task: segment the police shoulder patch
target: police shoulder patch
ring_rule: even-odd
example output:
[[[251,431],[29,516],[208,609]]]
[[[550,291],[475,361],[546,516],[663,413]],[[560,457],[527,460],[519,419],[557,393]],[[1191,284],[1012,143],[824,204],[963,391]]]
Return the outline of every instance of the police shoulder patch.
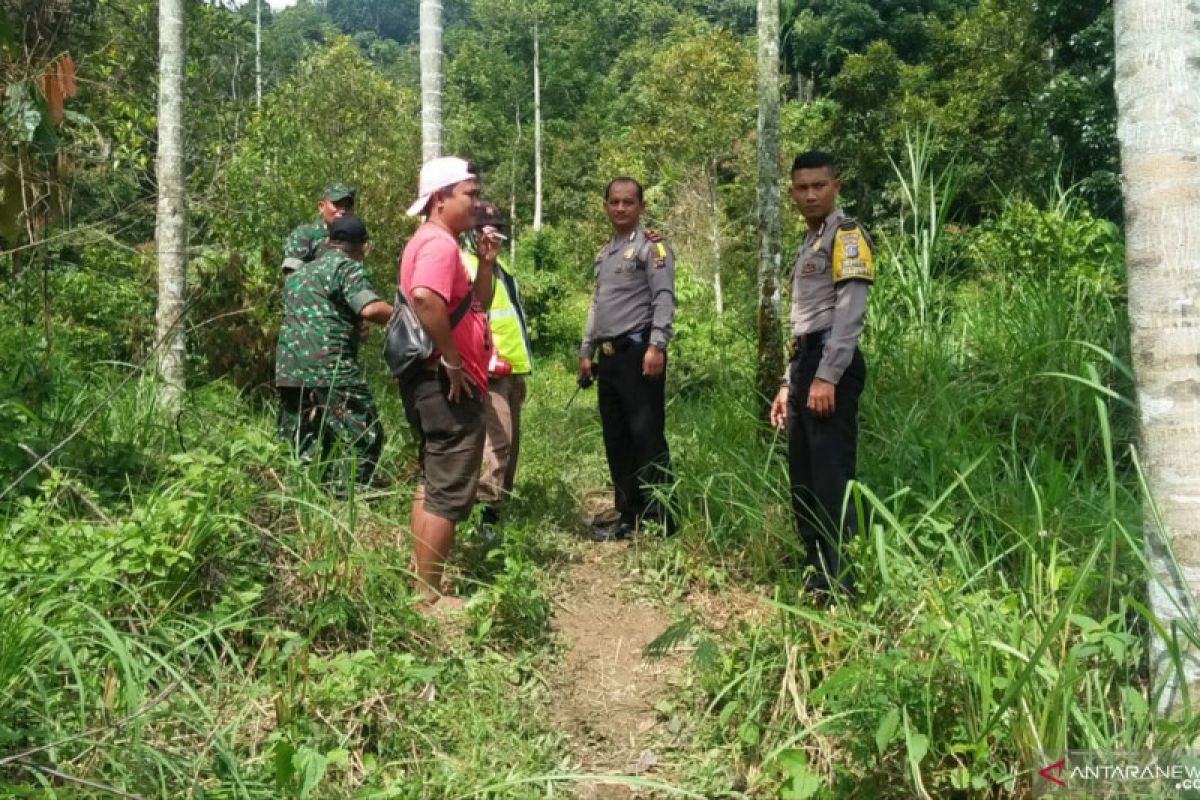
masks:
[[[844,220],[839,226],[834,238],[832,258],[832,278],[834,283],[852,279],[864,280],[870,282],[874,280],[874,270],[873,249],[870,239],[854,220]]]
[[[665,268],[667,261],[667,252],[662,240],[653,243],[654,265],[656,269],[661,269]]]

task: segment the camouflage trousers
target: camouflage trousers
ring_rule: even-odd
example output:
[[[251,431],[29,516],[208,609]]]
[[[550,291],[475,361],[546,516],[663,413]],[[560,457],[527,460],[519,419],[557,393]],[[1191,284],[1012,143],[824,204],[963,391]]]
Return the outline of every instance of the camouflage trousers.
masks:
[[[291,445],[294,454],[303,464],[316,463],[325,469],[326,482],[347,486],[350,479],[361,485],[369,484],[376,468],[384,441],[384,433],[370,390],[364,386],[335,386],[331,387],[278,387],[280,402],[277,419],[278,436]],[[337,446],[334,461],[329,458]]]

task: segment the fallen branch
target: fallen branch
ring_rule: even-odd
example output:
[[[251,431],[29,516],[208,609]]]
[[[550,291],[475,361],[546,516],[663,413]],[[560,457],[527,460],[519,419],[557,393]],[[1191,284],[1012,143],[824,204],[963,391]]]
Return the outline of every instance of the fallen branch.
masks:
[[[111,525],[112,521],[100,506],[93,501],[84,488],[80,486],[74,481],[64,476],[62,485],[86,505],[91,512],[106,524]],[[18,443],[17,447],[22,451],[34,466],[41,470],[46,476],[55,476],[55,470],[40,456],[31,448],[23,443]]]

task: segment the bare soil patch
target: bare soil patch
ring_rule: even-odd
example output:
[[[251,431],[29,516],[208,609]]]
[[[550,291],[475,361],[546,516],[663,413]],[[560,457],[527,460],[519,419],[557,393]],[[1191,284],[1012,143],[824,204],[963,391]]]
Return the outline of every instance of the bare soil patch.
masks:
[[[626,545],[607,543],[590,547],[579,562],[572,565],[557,602],[555,626],[568,648],[560,668],[551,681],[555,699],[550,715],[567,736],[580,771],[592,775],[636,776],[653,779],[660,759],[651,745],[661,721],[654,704],[671,693],[671,683],[682,664],[682,656],[671,654],[658,658],[645,658],[642,651],[673,622],[667,612],[634,597],[629,589],[633,581],[626,576]],[[655,796],[651,790],[613,782],[580,782],[575,795],[585,800],[629,800]]]

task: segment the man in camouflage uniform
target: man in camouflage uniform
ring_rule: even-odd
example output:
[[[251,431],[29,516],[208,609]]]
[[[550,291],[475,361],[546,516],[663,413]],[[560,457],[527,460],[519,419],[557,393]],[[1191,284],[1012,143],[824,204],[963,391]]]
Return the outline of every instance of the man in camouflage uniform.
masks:
[[[352,214],[354,210],[356,190],[346,183],[334,182],[325,187],[322,197],[317,204],[318,218],[312,221],[300,224],[289,234],[284,244],[284,259],[281,270],[286,275],[314,260],[322,250],[322,245],[326,242],[328,225],[344,214]]]
[[[286,275],[284,293],[284,316],[277,344],[275,381],[280,395],[278,431],[304,463],[318,457],[323,461],[336,440],[343,446],[342,484],[351,476],[360,484],[368,484],[373,474],[383,445],[383,430],[367,383],[357,360],[362,320],[385,325],[392,312],[392,305],[380,299],[373,290],[362,263],[367,251],[367,230],[354,215],[342,215],[329,226],[327,245],[320,257]]]

